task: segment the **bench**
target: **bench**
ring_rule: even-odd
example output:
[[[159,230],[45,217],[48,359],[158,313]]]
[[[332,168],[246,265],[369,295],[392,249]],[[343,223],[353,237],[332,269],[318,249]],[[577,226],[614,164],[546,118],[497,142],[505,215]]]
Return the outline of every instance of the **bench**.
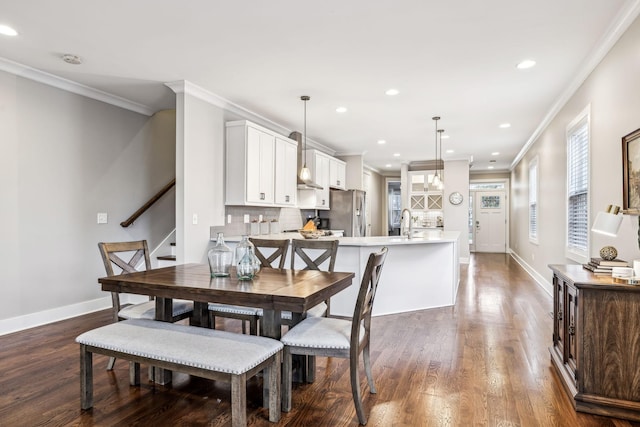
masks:
[[[80,346],[81,409],[90,409],[93,405],[93,373],[92,354],[96,353],[127,360],[133,362],[130,377],[131,385],[140,385],[140,363],[147,363],[154,366],[214,380],[231,382],[232,426],[246,426],[246,381],[264,369],[264,386],[268,387],[269,422],[279,422],[281,409],[280,398],[280,377],[282,350],[283,346],[279,341],[263,337],[239,334],[216,330],[144,319],[130,319],[111,324],[83,333],[75,339]]]

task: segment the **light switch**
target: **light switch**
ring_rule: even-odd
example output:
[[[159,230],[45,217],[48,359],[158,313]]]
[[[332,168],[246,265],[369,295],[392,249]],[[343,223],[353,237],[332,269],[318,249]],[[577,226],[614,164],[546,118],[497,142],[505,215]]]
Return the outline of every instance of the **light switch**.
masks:
[[[248,214],[244,214],[244,221],[242,221],[246,224],[250,223],[250,215]]]
[[[198,223],[198,216],[197,214],[193,214],[192,220],[192,224],[195,225],[199,224]]]
[[[97,213],[97,224],[107,224],[108,222],[108,214],[106,213]]]

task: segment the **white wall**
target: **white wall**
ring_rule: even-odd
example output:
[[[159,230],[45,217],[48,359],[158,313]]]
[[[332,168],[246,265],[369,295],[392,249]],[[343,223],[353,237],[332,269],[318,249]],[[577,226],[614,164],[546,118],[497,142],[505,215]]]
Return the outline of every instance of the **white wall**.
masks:
[[[175,223],[174,192],[169,193],[129,228],[118,225],[175,176],[175,115],[172,110],[148,117],[0,71],[0,201],[0,334],[101,308],[111,307],[110,296],[100,290],[96,279],[106,274],[96,245],[100,241],[118,241],[147,238],[152,248],[173,229]],[[97,212],[108,212],[109,224],[96,225]]]
[[[511,210],[510,249],[549,290],[551,275],[547,265],[553,263],[574,263],[565,257],[566,216],[566,126],[589,105],[591,113],[591,152],[590,225],[595,218],[596,213],[612,203],[622,206],[622,137],[640,127],[640,65],[638,53],[640,42],[640,21],[636,20],[552,121],[513,170],[511,180]],[[637,216],[625,216],[617,238],[612,238],[591,233],[590,256],[596,256],[602,246],[613,245],[618,249],[619,257],[629,261],[640,257],[637,239]],[[535,156],[539,156],[539,244],[530,243],[528,237],[528,166]]]
[[[199,262],[206,262],[211,226],[220,226],[224,224],[224,115],[222,109],[194,95],[189,86],[180,88],[172,87],[177,92],[176,105],[177,126],[176,141],[176,174],[177,178],[176,217],[176,254],[178,263]],[[194,216],[198,218],[195,224]]]

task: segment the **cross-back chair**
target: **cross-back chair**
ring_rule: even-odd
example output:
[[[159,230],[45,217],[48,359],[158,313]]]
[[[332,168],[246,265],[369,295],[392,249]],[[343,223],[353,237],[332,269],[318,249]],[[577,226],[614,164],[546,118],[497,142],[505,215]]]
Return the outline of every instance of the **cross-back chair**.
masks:
[[[148,247],[146,239],[138,241],[118,242],[99,242],[98,246],[103,261],[107,276],[111,276],[152,269]],[[119,293],[111,291],[113,316],[115,322],[127,319],[155,319],[155,302],[152,297],[148,302],[133,304],[121,305]],[[190,317],[193,312],[193,301],[173,300],[173,311],[171,321],[175,322]],[[107,368],[109,370],[113,369],[115,358],[110,358]]]
[[[308,317],[293,327],[282,337],[281,342],[285,345],[283,356],[283,377],[282,410],[286,412],[291,410],[292,368],[292,354],[300,355],[330,357],[337,357],[350,359],[350,378],[353,398],[359,422],[364,425],[367,421],[362,405],[359,377],[359,359],[362,352],[365,370],[371,394],[375,394],[376,390],[371,370],[370,345],[371,314],[381,272],[388,251],[385,246],[380,252],[370,254],[362,279],[352,319],[327,318],[323,317]]]

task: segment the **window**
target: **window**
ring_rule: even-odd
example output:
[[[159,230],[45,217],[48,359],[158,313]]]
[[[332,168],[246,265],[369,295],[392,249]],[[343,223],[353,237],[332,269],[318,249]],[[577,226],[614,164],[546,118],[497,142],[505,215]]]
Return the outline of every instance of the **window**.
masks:
[[[531,162],[529,166],[529,204],[528,202],[529,210],[529,240],[535,243],[538,243],[538,174],[538,158],[536,157]]]
[[[578,262],[583,262],[588,256],[589,231],[588,229],[589,179],[589,108],[579,115],[567,128],[567,244],[567,257]]]

